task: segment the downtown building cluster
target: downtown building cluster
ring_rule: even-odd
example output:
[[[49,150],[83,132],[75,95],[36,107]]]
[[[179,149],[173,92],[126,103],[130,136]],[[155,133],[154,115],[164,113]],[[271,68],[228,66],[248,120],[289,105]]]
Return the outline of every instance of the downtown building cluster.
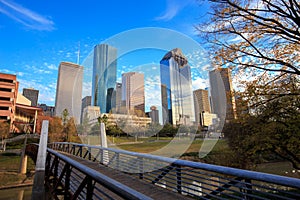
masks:
[[[145,112],[145,89],[144,74],[140,72],[130,71],[122,74],[121,82],[117,82],[118,49],[106,44],[99,44],[94,47],[93,56],[93,62],[92,87],[91,96],[82,97],[73,90],[73,95],[69,96],[69,99],[56,97],[56,108],[60,105],[65,104],[60,109],[56,109],[56,114],[59,117],[64,108],[71,110],[75,108],[74,102],[78,102],[82,98],[81,102],[80,114],[74,115],[78,121],[83,121],[85,117],[92,123],[96,123],[98,118],[104,115],[108,116],[110,122],[115,123],[121,118],[130,118],[136,120],[130,123],[142,124],[144,126],[150,123],[158,123],[162,124],[169,123],[175,126],[182,125],[193,125],[208,126],[221,121],[225,122],[235,118],[235,107],[230,70],[226,68],[218,69],[209,72],[210,84],[210,89],[198,89],[192,92],[192,87],[191,68],[188,63],[187,59],[179,48],[175,48],[164,55],[160,62],[160,80],[161,88],[160,105],[148,105],[150,111]],[[78,89],[82,87],[83,67],[78,65],[73,67],[74,72],[73,76],[73,82],[65,78],[58,80],[57,88],[60,88],[61,81],[65,81],[74,86],[68,86],[69,88]],[[61,62],[59,74],[64,74]],[[59,102],[64,100],[64,103]],[[72,111],[69,113],[76,113]]]
[[[90,123],[96,123],[99,117],[108,116],[111,123],[116,123],[121,119],[131,119],[130,123],[145,126],[150,123],[157,123],[164,124],[169,123],[175,126],[182,125],[197,125],[203,127],[207,127],[223,120],[225,122],[230,120],[236,118],[235,109],[235,104],[231,78],[230,69],[226,68],[216,69],[209,72],[210,89],[199,89],[192,91],[192,87],[191,68],[188,63],[187,59],[179,47],[171,50],[163,56],[160,62],[160,95],[160,105],[148,105],[151,111],[145,112],[145,90],[144,73],[131,71],[122,74],[121,82],[117,82],[118,49],[106,44],[99,44],[94,47],[93,56],[93,62],[92,87],[91,96],[82,97],[82,91],[84,67],[74,63],[68,62],[61,62],[59,66],[56,93],[55,107],[42,104],[38,104],[38,90],[28,88],[24,88],[22,97],[18,97],[18,83],[15,75],[1,74],[0,81],[0,117],[1,121],[10,120],[13,128],[15,123],[34,124],[42,118],[41,116],[56,116],[61,117],[64,110],[68,110],[69,116],[74,117],[76,124],[80,123],[87,118]],[[24,121],[20,120],[23,116]],[[31,132],[37,132],[35,129]]]

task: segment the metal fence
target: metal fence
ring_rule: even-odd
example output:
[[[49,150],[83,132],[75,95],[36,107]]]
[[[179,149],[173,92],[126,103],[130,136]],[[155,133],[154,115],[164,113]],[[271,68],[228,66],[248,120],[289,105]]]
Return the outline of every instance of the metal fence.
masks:
[[[300,199],[300,179],[293,178],[252,171],[238,169],[208,164],[164,157],[109,148],[103,148],[99,146],[94,146],[82,144],[70,143],[53,143],[48,146],[55,150],[66,152],[73,155],[102,164],[117,170],[125,172],[145,181],[181,194],[201,199]]]
[[[145,200],[152,199],[145,195],[138,192],[125,185],[106,176],[75,161],[70,158],[55,151],[51,149],[47,149],[47,154],[45,174],[45,184],[47,185],[49,198],[54,199],[126,199],[141,199]],[[36,162],[36,153],[38,148],[38,144],[31,144],[26,147],[27,154]]]

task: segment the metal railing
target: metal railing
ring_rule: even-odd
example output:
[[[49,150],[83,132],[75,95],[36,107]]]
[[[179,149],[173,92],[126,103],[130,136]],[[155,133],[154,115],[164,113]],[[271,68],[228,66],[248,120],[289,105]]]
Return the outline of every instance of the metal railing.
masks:
[[[50,193],[51,198],[58,199],[129,199],[143,199],[147,200],[152,199],[147,196],[138,192],[137,191],[106,176],[75,161],[68,157],[48,148],[47,151],[46,167],[45,172],[45,182]],[[36,160],[36,153],[38,148],[38,144],[31,144],[27,145],[26,152],[35,162]]]
[[[300,179],[264,173],[226,167],[202,163],[163,157],[154,155],[126,151],[117,149],[105,148],[98,146],[94,146],[82,144],[70,143],[53,143],[48,146],[56,150],[66,152],[73,155],[102,164],[117,170],[125,172],[148,182],[184,195],[195,197],[202,199],[293,199],[300,199]]]

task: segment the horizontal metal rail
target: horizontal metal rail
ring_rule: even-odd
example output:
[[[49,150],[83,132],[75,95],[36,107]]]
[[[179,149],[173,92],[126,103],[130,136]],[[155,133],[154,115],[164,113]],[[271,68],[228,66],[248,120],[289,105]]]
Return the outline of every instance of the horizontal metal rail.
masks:
[[[108,148],[103,148],[99,146],[94,146],[82,144],[70,143],[53,143],[48,146],[56,150],[63,151],[110,167],[134,175],[138,178],[159,186],[182,194],[207,199],[209,198],[220,199],[300,199],[300,179],[258,172],[202,163],[170,158],[153,155]]]
[[[87,167],[84,165],[66,156],[61,154],[54,150],[48,148],[47,151],[45,181],[50,187],[53,197],[59,200],[58,196],[62,195],[66,199],[115,199],[116,197],[119,199],[144,199],[148,200],[153,199],[127,186],[104,175],[97,171]],[[32,144],[27,146],[27,154],[32,156],[35,161],[36,158],[33,151],[37,150],[37,144]]]

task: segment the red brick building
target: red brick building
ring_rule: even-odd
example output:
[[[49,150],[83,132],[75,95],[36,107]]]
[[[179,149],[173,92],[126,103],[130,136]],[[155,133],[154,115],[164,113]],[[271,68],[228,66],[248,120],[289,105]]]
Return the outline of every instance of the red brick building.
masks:
[[[40,125],[43,118],[43,109],[35,106],[31,106],[31,102],[23,96],[18,93],[19,81],[18,83],[16,75],[0,73],[0,121],[4,121],[10,123],[10,128],[9,132],[15,132],[40,133],[41,129]]]
[[[11,121],[11,126],[10,128],[12,131],[13,127],[13,123],[15,119],[16,104],[19,82],[18,84],[17,79],[16,75],[15,75],[0,73],[0,121]]]

